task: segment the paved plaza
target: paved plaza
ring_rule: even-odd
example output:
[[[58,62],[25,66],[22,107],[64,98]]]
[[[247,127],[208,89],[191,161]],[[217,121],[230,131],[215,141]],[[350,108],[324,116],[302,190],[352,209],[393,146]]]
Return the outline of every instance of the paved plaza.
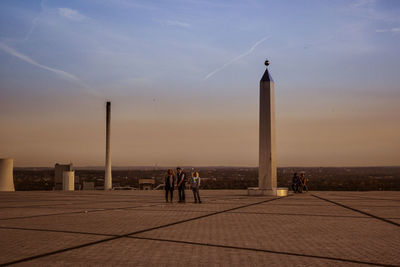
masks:
[[[400,266],[400,192],[310,192],[281,198],[271,197],[248,197],[246,190],[201,190],[202,204],[194,204],[191,192],[187,190],[187,200],[185,204],[164,202],[164,191],[152,191],[134,191],[16,192],[0,192],[0,265],[33,266],[179,266],[357,266],[367,265],[388,266]]]

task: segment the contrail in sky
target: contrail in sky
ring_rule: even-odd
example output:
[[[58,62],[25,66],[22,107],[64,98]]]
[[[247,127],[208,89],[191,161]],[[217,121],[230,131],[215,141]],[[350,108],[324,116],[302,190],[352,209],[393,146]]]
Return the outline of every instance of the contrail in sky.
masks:
[[[38,16],[37,16],[32,20],[32,24],[31,27],[23,40],[23,41],[27,41],[30,37],[36,27],[39,20],[39,19],[43,13],[44,11],[44,1],[42,0],[41,3],[41,10]]]
[[[29,57],[17,51],[13,48],[8,46],[3,43],[0,42],[0,49],[1,49],[7,53],[12,55],[28,63],[38,67],[49,71],[55,73],[64,78],[78,83],[82,82],[75,76],[67,72],[57,69],[46,66],[39,63],[35,61]]]
[[[224,64],[220,67],[216,69],[207,75],[205,76],[204,80],[208,80],[211,77],[218,72],[222,70],[231,64],[237,61],[253,52],[256,47],[260,44],[264,42],[268,37],[264,37],[255,43],[249,50],[242,54],[232,59]]]
[[[35,17],[32,21],[32,24],[30,29],[23,40],[23,41],[27,41],[30,37],[32,33],[36,27],[37,23],[39,19],[39,16]]]
[[[27,56],[17,51],[13,48],[8,46],[5,44],[0,42],[0,49],[11,55],[12,55],[32,65],[36,66],[40,68],[54,73],[65,79],[73,82],[86,89],[86,91],[90,93],[95,95],[99,95],[98,91],[93,90],[87,85],[74,75],[59,69],[52,68],[39,63]]]

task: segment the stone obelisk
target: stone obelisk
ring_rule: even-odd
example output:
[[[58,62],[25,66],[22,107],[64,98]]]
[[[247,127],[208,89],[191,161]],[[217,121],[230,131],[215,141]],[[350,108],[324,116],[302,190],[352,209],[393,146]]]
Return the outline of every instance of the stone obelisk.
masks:
[[[110,126],[111,118],[111,102],[108,101],[106,104],[106,150],[105,171],[104,190],[108,190],[112,189],[112,181],[111,162],[110,139],[111,129],[111,124]]]
[[[274,82],[268,71],[269,60],[265,60],[265,64],[267,67],[260,81],[260,96],[259,131],[259,190],[261,190],[263,194],[269,194],[276,195],[277,180],[276,159],[275,129],[275,123]]]
[[[268,71],[269,60],[265,60],[265,64],[267,67],[260,81],[259,126],[259,167],[258,188],[248,188],[248,195],[277,195],[277,182],[276,159],[275,132],[275,115],[274,92],[274,82]]]

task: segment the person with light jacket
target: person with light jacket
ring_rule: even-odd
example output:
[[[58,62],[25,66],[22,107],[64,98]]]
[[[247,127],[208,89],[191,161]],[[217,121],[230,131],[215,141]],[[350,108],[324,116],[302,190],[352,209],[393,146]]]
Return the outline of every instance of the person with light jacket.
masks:
[[[191,189],[192,189],[195,201],[193,202],[197,203],[201,203],[199,192],[200,183],[201,179],[199,175],[199,172],[195,171],[197,172],[193,172],[190,182]]]

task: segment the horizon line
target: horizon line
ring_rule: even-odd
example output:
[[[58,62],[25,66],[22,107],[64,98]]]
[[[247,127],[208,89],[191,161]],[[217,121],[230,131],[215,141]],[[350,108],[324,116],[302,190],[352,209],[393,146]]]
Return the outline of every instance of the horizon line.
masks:
[[[396,168],[400,168],[400,165],[368,165],[362,166],[358,165],[344,166],[327,166],[329,165],[324,166],[277,166],[277,168],[377,168],[381,167]],[[230,165],[199,165],[195,167],[192,165],[177,165],[184,169],[187,168],[258,168],[258,166],[252,166]],[[170,166],[164,166],[142,165],[132,165],[130,166],[112,166],[112,168],[146,168],[167,169],[172,167]],[[14,169],[31,168],[54,168],[54,166],[14,166]],[[74,168],[85,169],[85,168],[92,169],[105,169],[105,166],[77,166],[73,165]],[[68,162],[64,164],[69,164]]]

